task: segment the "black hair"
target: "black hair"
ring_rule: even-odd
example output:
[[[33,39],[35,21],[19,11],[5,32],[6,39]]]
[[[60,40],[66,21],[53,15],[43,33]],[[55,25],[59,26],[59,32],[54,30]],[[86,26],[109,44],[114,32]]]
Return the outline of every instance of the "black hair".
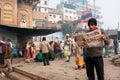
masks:
[[[46,37],[43,37],[42,41],[45,41],[46,39]]]
[[[92,18],[88,20],[88,26],[90,26],[92,24],[96,26],[97,26],[97,20],[94,18]]]

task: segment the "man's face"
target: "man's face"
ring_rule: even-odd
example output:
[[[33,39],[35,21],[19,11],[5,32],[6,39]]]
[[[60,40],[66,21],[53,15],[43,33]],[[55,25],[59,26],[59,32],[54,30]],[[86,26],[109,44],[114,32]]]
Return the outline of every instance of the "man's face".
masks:
[[[89,29],[92,31],[96,29],[96,26],[94,24],[90,24]]]
[[[70,36],[66,36],[66,39],[70,38],[68,37]]]

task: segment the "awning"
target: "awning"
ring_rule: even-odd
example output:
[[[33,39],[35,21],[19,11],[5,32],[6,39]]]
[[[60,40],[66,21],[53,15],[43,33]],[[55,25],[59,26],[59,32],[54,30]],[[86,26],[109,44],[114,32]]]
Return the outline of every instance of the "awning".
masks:
[[[52,33],[60,31],[61,30],[53,29],[37,29],[23,28],[13,27],[4,25],[0,25],[0,29],[1,29],[15,33],[21,35],[30,36],[34,36],[45,35],[52,34]]]

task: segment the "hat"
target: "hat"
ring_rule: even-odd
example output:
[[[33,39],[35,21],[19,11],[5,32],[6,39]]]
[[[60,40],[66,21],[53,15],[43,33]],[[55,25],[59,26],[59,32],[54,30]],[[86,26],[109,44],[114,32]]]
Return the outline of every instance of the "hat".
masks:
[[[5,44],[5,42],[1,40],[0,39],[0,43]]]
[[[68,34],[66,34],[66,36],[71,36]]]

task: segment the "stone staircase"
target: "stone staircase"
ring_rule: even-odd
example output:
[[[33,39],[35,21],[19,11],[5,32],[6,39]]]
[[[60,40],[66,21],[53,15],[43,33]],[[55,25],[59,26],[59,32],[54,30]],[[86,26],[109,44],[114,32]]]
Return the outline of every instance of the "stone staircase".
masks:
[[[14,72],[12,72],[6,75],[12,80],[49,80],[41,77],[28,72],[23,71],[23,70],[18,69],[14,67],[13,68]]]
[[[12,72],[7,75],[11,80],[34,80],[30,78],[19,73],[15,72]]]

